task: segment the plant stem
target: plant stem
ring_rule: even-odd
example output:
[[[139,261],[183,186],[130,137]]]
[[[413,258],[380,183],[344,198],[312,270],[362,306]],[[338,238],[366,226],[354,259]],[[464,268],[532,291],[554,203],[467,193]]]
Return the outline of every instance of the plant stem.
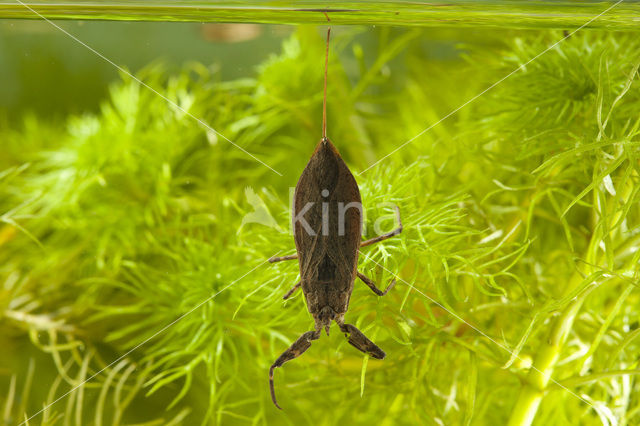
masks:
[[[536,414],[564,344],[582,304],[590,291],[586,291],[569,305],[562,314],[555,322],[546,344],[541,348],[529,373],[527,381],[512,412],[509,422],[509,426],[524,425],[530,425]]]
[[[555,321],[550,334],[543,346],[541,347],[528,375],[527,380],[511,415],[509,426],[521,425],[526,426],[530,425],[533,421],[565,342],[573,326],[574,321],[585,299],[596,286],[591,286],[572,301]],[[602,226],[596,226],[586,252],[586,257],[589,272],[593,272],[602,261],[605,255],[598,255],[598,246],[602,240],[604,231]],[[617,232],[624,210],[620,208],[616,209],[616,203],[611,203],[609,209],[607,230],[611,233]],[[633,184],[638,174],[633,170],[631,177],[620,189],[620,201],[622,205],[628,203],[633,193]],[[571,292],[583,279],[579,273],[575,272],[572,276],[566,291]],[[594,205],[599,205],[597,197],[602,196],[594,190]],[[601,216],[596,210],[596,216]]]

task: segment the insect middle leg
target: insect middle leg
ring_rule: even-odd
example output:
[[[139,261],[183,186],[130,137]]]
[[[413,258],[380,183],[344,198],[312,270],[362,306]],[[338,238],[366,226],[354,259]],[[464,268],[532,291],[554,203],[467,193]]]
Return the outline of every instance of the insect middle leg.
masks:
[[[357,276],[375,293],[379,296],[383,296],[387,294],[390,289],[394,286],[396,281],[395,278],[394,278],[384,291],[378,289],[374,282],[370,279],[361,273],[357,271]],[[290,292],[291,293],[293,292],[293,288]]]
[[[357,328],[353,324],[339,323],[338,324],[341,330],[348,339],[348,342],[357,349],[377,359],[384,359],[386,355],[385,352],[369,339]]]
[[[300,288],[302,281],[301,281],[296,284],[283,296],[283,300],[285,300],[289,298],[298,288]]]
[[[309,331],[303,334],[283,353],[277,359],[270,368],[269,373],[269,378],[270,390],[273,403],[277,408],[282,409],[277,403],[275,393],[273,378],[274,369],[282,366],[286,362],[296,358],[306,351],[310,347],[313,340],[318,340],[320,336],[320,329],[316,329],[315,331]]]
[[[361,242],[360,247],[371,245],[382,241],[397,235],[401,233],[403,229],[403,226],[401,220],[399,208],[396,205],[395,209],[396,213],[396,219],[399,225],[397,228],[390,232],[370,239],[365,241]]]

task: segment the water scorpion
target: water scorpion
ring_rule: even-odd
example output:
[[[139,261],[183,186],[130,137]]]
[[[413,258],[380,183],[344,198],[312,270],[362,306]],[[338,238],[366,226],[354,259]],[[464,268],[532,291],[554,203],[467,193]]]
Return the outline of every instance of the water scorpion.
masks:
[[[359,189],[354,177],[333,144],[326,136],[326,89],[330,27],[327,32],[325,64],[322,137],[295,187],[292,213],[294,238],[297,254],[288,256],[270,258],[270,262],[298,259],[301,280],[282,297],[288,299],[297,289],[301,288],[315,322],[314,330],[305,332],[274,362],[269,371],[269,381],[272,400],[276,407],[281,409],[276,400],[273,379],[274,370],[305,352],[320,336],[323,327],[328,335],[331,322],[335,321],[352,346],[377,359],[385,359],[386,353],[353,325],[345,323],[344,317],[348,308],[356,277],[360,278],[378,296],[384,296],[395,284],[395,278],[384,291],[377,288],[374,282],[357,270],[359,249],[399,234],[402,230],[399,210],[396,206],[397,228],[390,232],[362,242],[362,207]]]

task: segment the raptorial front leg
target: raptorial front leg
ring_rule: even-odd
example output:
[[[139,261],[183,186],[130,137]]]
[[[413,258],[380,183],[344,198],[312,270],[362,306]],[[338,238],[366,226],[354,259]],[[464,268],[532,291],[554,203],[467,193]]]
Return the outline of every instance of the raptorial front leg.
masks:
[[[357,276],[375,293],[379,296],[383,296],[387,294],[390,289],[395,285],[396,279],[394,278],[384,291],[379,290],[373,281],[361,273],[357,271]]]
[[[274,369],[282,366],[286,362],[296,358],[306,351],[310,347],[313,340],[318,340],[320,336],[320,330],[313,331],[310,331],[303,334],[283,353],[277,359],[270,368],[269,373],[269,382],[272,401],[277,408],[282,409],[277,403],[275,393],[273,378]]]
[[[283,296],[283,300],[285,300],[289,298],[301,285],[301,281],[296,284]]]
[[[271,264],[272,263],[289,260],[293,260],[298,258],[297,252],[296,254],[279,257],[272,257],[268,260]]]
[[[377,359],[384,359],[386,355],[385,352],[369,339],[358,329],[354,325],[342,323],[344,324],[339,324],[341,331],[345,333],[345,337],[348,337],[348,342],[357,349]]]
[[[395,209],[396,213],[396,219],[399,225],[396,229],[390,232],[368,240],[361,242],[360,247],[371,245],[382,241],[397,235],[401,233],[403,229],[403,226],[401,220],[399,208],[396,205]]]

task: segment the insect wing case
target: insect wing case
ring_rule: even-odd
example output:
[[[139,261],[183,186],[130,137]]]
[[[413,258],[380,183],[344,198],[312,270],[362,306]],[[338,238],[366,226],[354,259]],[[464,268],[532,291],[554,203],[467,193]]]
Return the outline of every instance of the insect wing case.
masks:
[[[346,311],[356,272],[362,225],[361,197],[354,177],[331,142],[327,139],[321,140],[300,177],[295,189],[293,208],[293,228],[303,288],[310,312],[318,312],[325,304],[334,305],[331,300],[346,296],[346,300],[338,306],[332,306],[338,314]]]

